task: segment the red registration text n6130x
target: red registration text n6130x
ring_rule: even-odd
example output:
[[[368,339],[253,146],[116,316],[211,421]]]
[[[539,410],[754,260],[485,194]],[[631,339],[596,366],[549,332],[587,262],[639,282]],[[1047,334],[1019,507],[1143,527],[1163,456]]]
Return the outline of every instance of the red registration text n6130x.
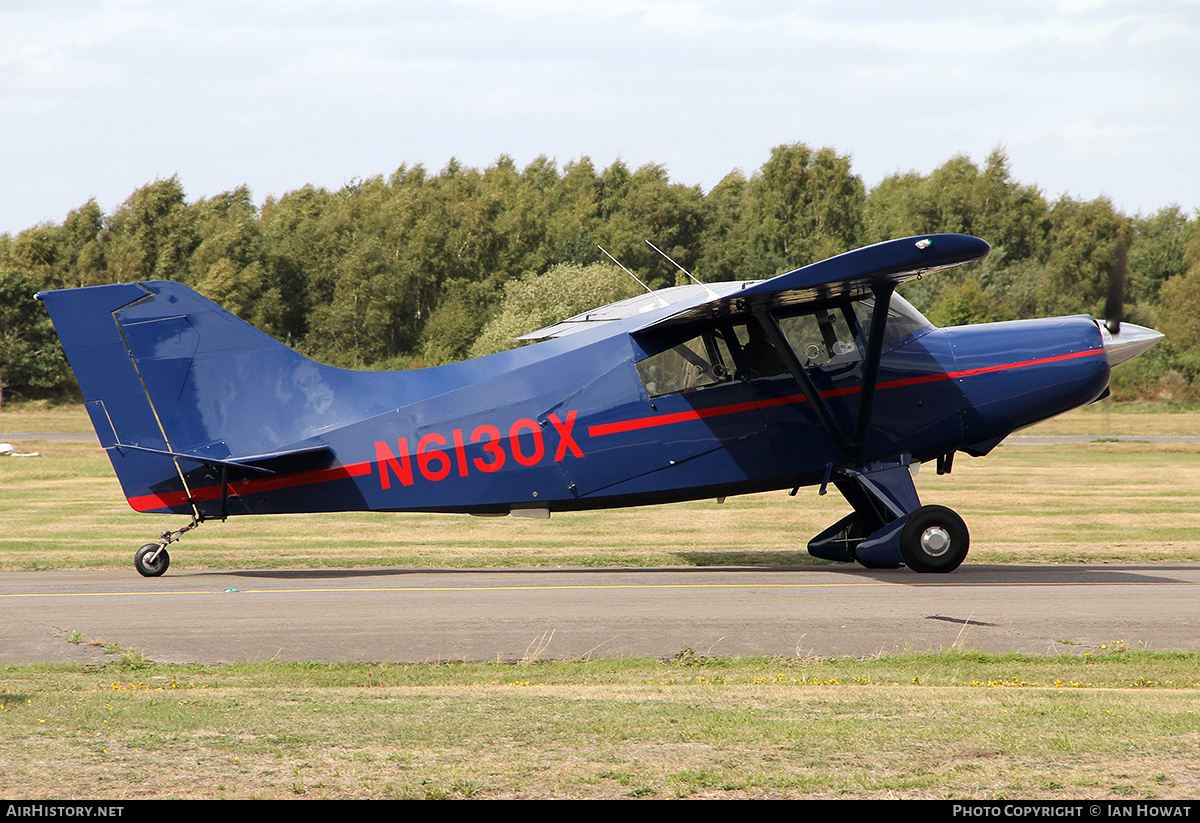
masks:
[[[415,442],[415,451],[410,451],[408,438],[398,438],[396,453],[385,440],[374,443],[382,490],[390,490],[393,474],[403,486],[413,485],[415,478],[413,467],[415,462],[418,474],[426,480],[436,482],[451,476],[466,477],[473,472],[492,473],[500,470],[511,460],[522,466],[531,467],[543,462],[549,454],[542,425],[530,418],[520,418],[510,425],[506,436],[496,425],[482,424],[473,429],[468,437],[463,429],[454,429],[448,437],[439,433],[428,433]],[[578,410],[570,410],[563,421],[554,413],[548,414],[546,419],[558,435],[552,461],[557,462],[564,460],[568,452],[577,459],[585,456],[572,434]],[[468,444],[481,444],[483,455],[468,459],[466,448]]]

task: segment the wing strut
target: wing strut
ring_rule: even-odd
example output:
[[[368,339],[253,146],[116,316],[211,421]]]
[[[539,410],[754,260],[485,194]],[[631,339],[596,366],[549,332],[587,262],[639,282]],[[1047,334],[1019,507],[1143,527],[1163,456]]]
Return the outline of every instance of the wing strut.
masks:
[[[863,364],[862,386],[853,440],[847,441],[841,429],[806,370],[799,360],[770,309],[765,303],[754,307],[755,316],[790,372],[801,388],[807,400],[830,437],[833,444],[842,454],[847,464],[861,466],[866,462],[867,447],[880,368],[885,329],[888,318],[891,297],[896,285],[887,281],[873,284],[874,305]]]
[[[875,296],[874,307],[863,369],[862,386],[854,442],[856,462],[861,463],[865,462],[868,437],[871,422],[881,360],[885,328],[889,314],[890,300],[895,288],[895,284],[887,281],[873,283],[872,290]]]
[[[801,388],[807,400],[830,437],[833,444],[843,455],[849,463],[855,459],[855,451],[846,441],[838,425],[821,395],[796,355],[766,303],[754,307],[755,316],[788,369]]]

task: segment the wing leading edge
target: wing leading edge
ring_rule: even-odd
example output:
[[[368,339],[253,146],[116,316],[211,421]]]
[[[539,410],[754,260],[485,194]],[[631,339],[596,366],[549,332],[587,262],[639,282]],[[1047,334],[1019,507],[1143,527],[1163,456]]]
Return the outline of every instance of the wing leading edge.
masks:
[[[593,310],[523,336],[521,341],[553,338],[620,321],[625,332],[635,332],[701,320],[749,314],[764,306],[770,309],[865,298],[882,285],[894,286],[929,272],[985,258],[991,249],[988,243],[973,236],[957,234],[932,234],[893,240],[855,250],[764,280],[679,286],[637,296]]]
[[[968,235],[939,234],[919,236],[889,241],[855,250],[755,283],[749,283],[729,294],[697,301],[644,324],[630,331],[641,331],[654,326],[664,327],[704,319],[751,314],[761,310],[867,298],[883,286],[891,288],[929,272],[982,259],[991,251],[986,241]]]

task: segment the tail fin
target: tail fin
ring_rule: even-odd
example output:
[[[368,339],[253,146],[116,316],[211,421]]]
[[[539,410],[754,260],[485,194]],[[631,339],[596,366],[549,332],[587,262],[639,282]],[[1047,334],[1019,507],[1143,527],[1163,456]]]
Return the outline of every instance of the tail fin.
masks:
[[[364,413],[376,412],[350,384],[372,376],[323,366],[302,356],[184,286],[170,282],[149,282],[44,292],[36,295],[47,307],[79,383],[100,442],[107,449],[128,500],[135,509],[218,516],[210,504],[207,513],[189,489],[199,480],[188,475],[206,471],[205,481],[232,469],[236,479],[270,473],[262,464],[283,457],[294,466],[298,454],[304,463],[320,463],[321,445],[306,441],[320,430],[363,418]],[[226,513],[223,488],[219,515]]]

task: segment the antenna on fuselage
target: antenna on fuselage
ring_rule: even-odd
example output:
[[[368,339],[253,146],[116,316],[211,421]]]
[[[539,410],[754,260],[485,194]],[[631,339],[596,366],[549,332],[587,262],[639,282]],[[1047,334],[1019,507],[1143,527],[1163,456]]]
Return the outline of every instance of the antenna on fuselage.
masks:
[[[703,286],[711,299],[717,299],[718,295],[708,286],[700,281],[672,258],[648,240],[644,240],[648,245],[682,272],[689,278],[698,285]]]
[[[631,277],[649,293],[657,298],[662,308],[671,305],[658,295],[634,274],[601,246],[597,245],[599,249],[626,273]]]

